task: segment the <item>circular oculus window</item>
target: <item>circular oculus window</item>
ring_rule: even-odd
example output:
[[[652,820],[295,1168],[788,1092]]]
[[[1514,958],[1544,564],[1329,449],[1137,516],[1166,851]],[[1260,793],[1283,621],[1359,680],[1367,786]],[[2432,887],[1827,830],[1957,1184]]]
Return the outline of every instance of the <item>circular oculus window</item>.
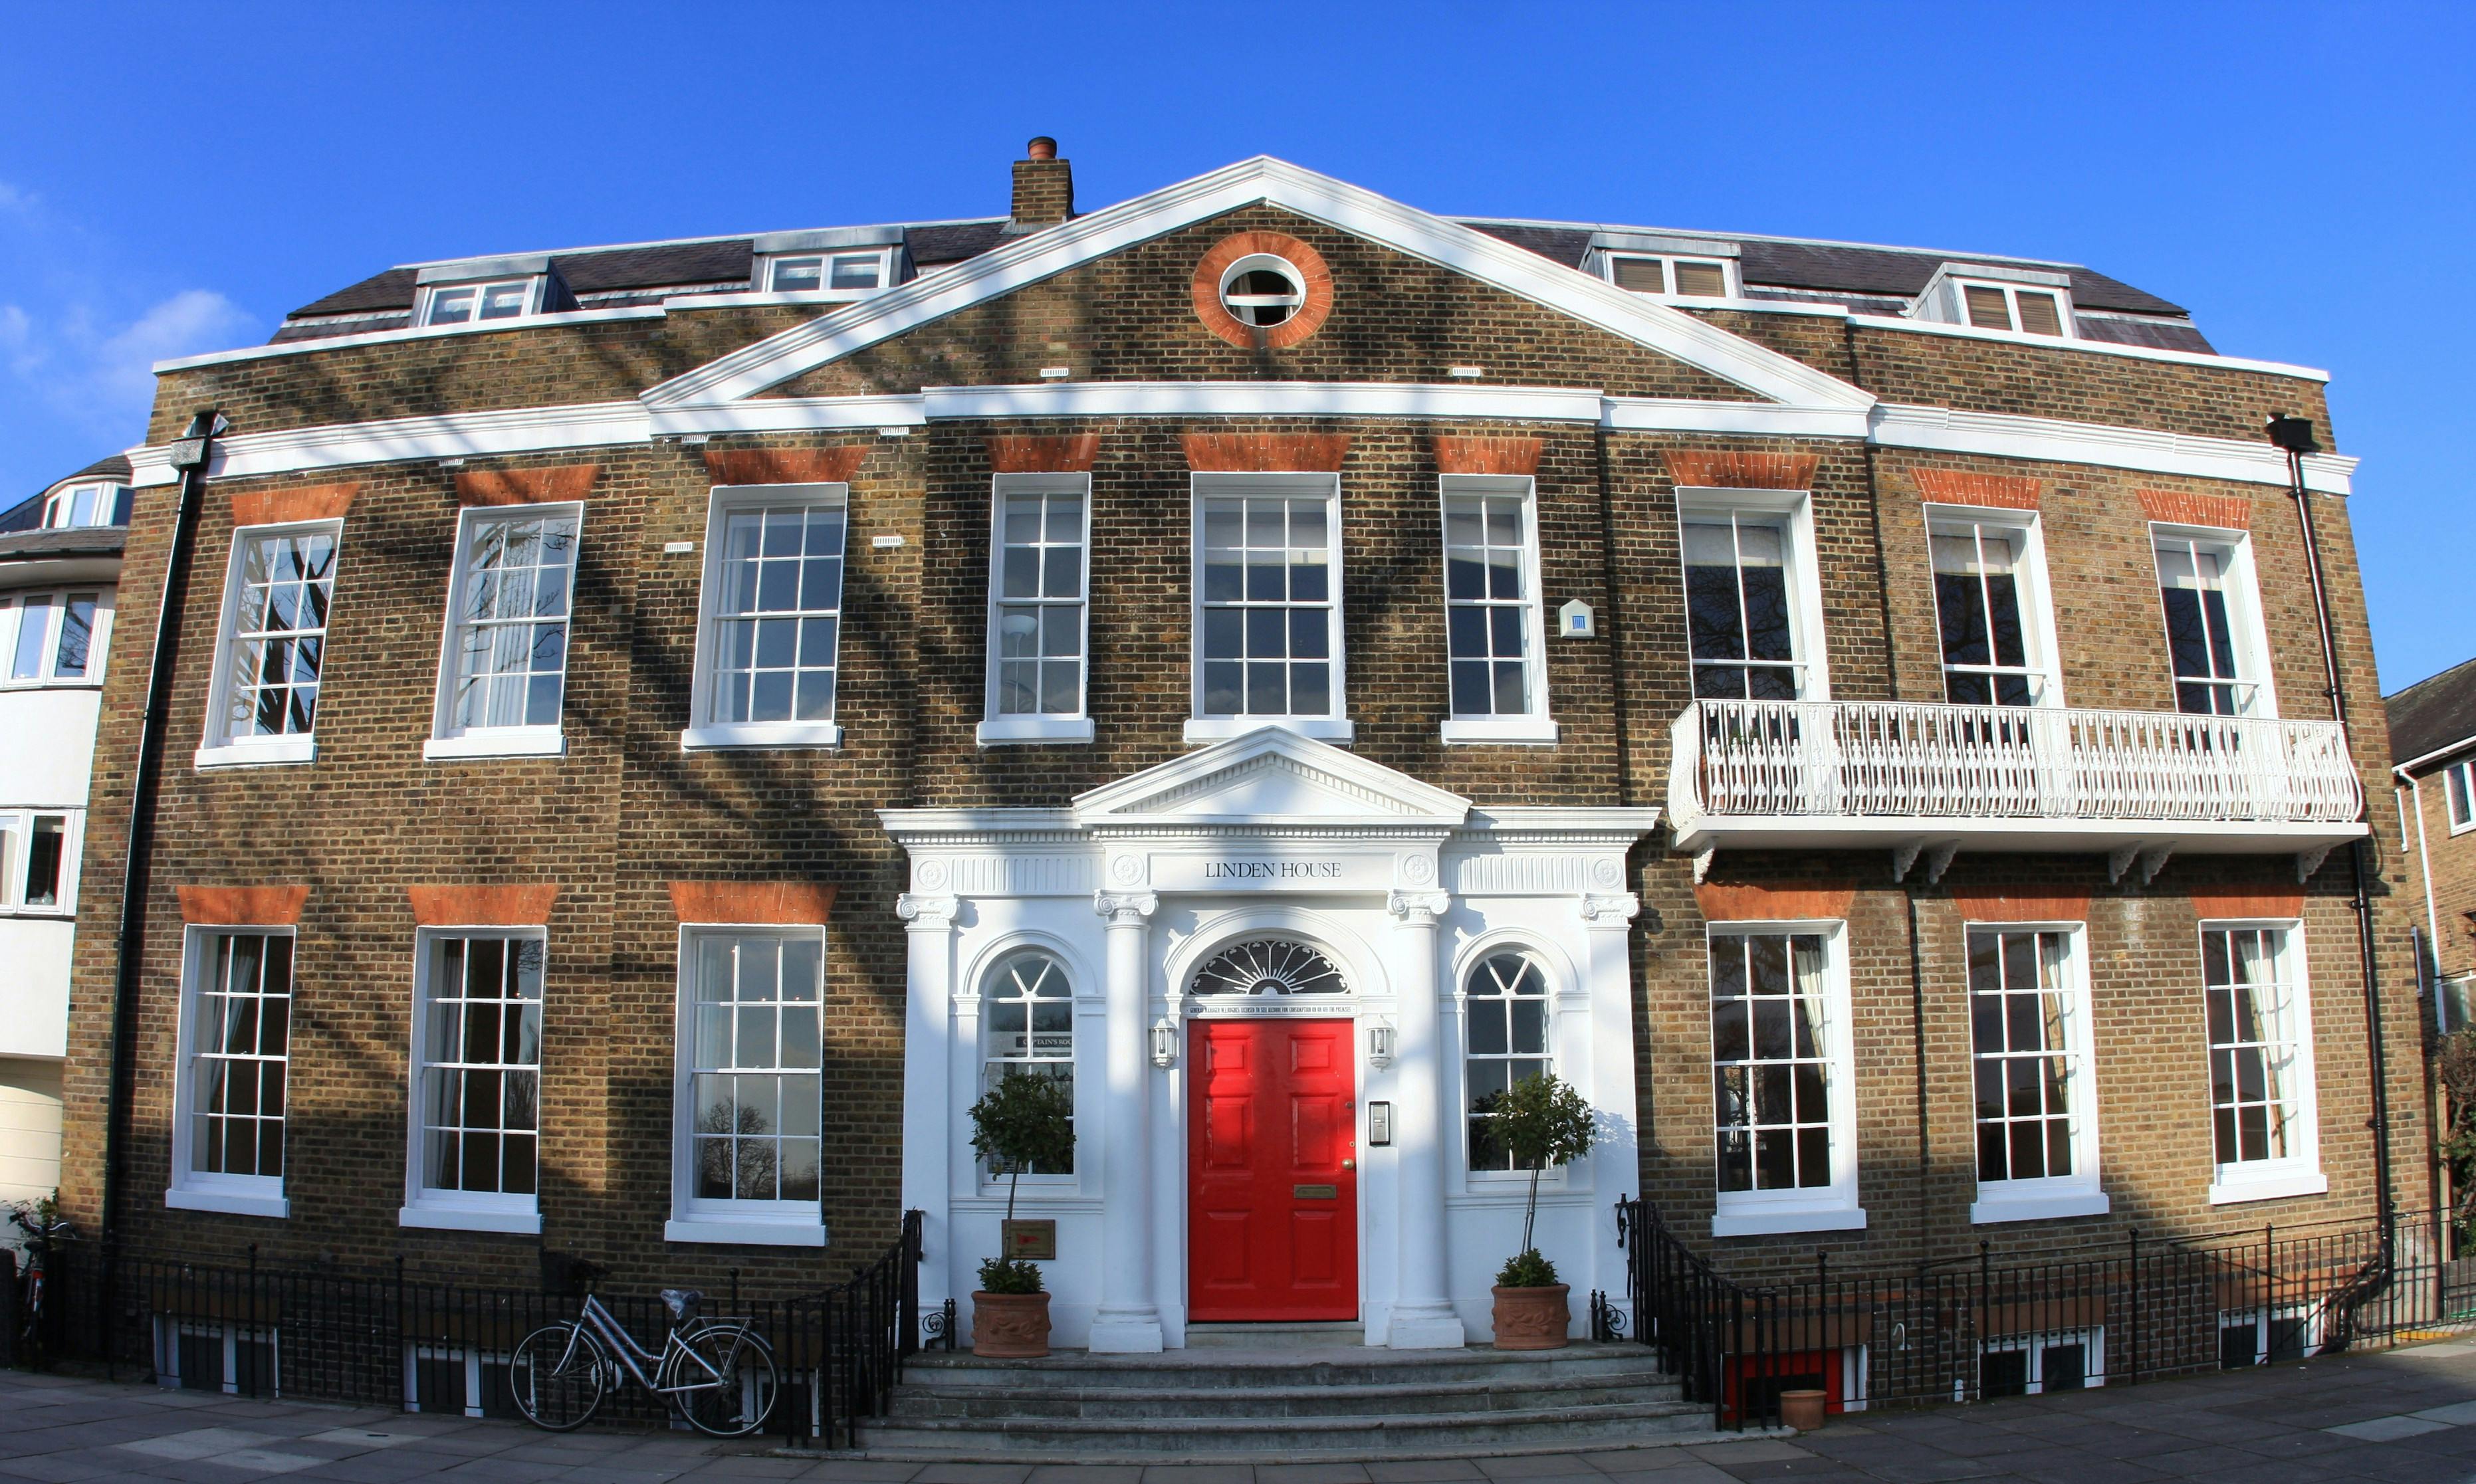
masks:
[[[1196,266],[1192,284],[1194,308],[1199,318],[1213,334],[1243,349],[1283,349],[1315,334],[1332,309],[1333,281],[1321,254],[1310,244],[1281,233],[1243,232],[1226,236],[1209,249]]]

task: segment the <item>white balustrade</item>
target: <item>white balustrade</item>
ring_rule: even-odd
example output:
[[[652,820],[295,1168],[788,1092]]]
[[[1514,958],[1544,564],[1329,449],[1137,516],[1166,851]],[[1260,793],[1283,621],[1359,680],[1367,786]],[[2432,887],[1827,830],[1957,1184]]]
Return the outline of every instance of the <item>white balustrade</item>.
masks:
[[[2362,786],[2340,727],[2335,722],[2111,710],[1866,702],[1701,701],[1687,705],[1672,728],[1671,812],[1680,822],[1708,817],[1781,817],[2115,820],[2151,822],[2345,823],[2362,814]]]

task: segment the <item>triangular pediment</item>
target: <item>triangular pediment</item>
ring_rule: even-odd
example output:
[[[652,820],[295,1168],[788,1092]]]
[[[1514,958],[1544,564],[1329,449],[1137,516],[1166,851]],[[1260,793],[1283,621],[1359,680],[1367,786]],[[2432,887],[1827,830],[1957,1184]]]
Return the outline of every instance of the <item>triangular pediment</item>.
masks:
[[[1266,157],[1257,157],[1026,235],[976,258],[765,338],[647,390],[640,400],[658,416],[740,405],[804,374],[920,327],[1185,227],[1257,204],[1273,206],[1463,274],[1642,346],[1740,387],[1762,401],[1814,410],[1862,411],[1875,401],[1863,389],[1663,303],[1623,289],[1497,237],[1308,169]]]
[[[1072,802],[1076,821],[1082,826],[1217,827],[1233,825],[1277,827],[1455,827],[1466,821],[1471,801],[1331,745],[1269,726],[1079,795]]]

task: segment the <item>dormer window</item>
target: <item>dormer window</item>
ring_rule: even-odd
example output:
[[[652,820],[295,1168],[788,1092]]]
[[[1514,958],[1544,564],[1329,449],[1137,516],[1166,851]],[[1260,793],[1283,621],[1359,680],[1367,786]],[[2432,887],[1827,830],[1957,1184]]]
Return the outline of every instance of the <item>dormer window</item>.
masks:
[[[531,277],[491,282],[432,285],[428,290],[426,309],[420,322],[427,326],[444,326],[519,318],[536,310],[541,279]]]
[[[1722,298],[1731,296],[1725,260],[1659,255],[1609,253],[1606,257],[1610,281],[1620,287],[1639,293],[1686,297]]]
[[[2060,336],[2065,334],[2059,299],[2053,292],[2006,284],[1967,283],[1961,285],[1968,324],[1974,328]]]
[[[125,491],[120,485],[105,482],[73,485],[55,492],[46,502],[42,525],[49,530],[106,526],[123,523],[119,516],[119,507]]]
[[[779,254],[765,259],[762,282],[765,291],[779,293],[822,293],[850,297],[865,296],[891,285],[891,249],[876,248],[858,252],[821,252]]]

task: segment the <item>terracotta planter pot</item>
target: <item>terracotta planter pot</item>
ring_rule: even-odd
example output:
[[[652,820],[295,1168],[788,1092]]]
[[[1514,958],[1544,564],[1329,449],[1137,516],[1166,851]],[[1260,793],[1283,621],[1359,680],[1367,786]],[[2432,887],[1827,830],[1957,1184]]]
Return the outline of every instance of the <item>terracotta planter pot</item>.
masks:
[[[1815,1389],[1783,1390],[1780,1394],[1780,1418],[1783,1424],[1802,1433],[1820,1429],[1824,1424],[1826,1392]]]
[[[974,1292],[973,1353],[991,1358],[1037,1358],[1049,1355],[1051,1327],[1048,1292],[1005,1295]]]
[[[1546,1349],[1569,1346],[1570,1310],[1569,1305],[1570,1285],[1560,1283],[1543,1287],[1494,1287],[1493,1314],[1496,1349]]]

